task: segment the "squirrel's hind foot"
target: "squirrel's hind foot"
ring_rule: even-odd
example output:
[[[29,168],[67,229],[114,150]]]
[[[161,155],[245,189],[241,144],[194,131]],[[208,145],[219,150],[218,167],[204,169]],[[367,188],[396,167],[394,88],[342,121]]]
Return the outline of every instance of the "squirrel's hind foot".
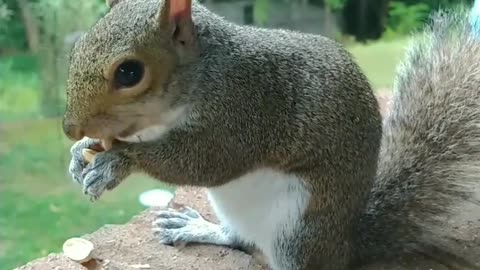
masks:
[[[182,213],[174,210],[162,210],[156,212],[156,218],[153,224],[153,229],[155,236],[159,239],[162,244],[175,246],[188,244],[189,243],[198,243],[231,246],[232,242],[225,231],[222,229],[221,225],[213,223],[204,219],[196,210],[187,207]]]

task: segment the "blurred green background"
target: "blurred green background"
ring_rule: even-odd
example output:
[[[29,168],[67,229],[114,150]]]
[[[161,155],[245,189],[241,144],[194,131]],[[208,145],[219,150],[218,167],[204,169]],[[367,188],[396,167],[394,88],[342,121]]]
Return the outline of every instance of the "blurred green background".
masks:
[[[83,195],[79,186],[71,181],[67,173],[70,142],[62,134],[60,121],[64,105],[64,90],[68,51],[79,32],[85,31],[106,11],[103,0],[76,1],[62,0],[0,0],[0,269],[11,269],[35,258],[59,251],[64,240],[90,232],[105,224],[124,223],[144,208],[137,200],[141,192],[154,188],[169,188],[160,183],[141,175],[132,176],[114,192],[105,194],[100,201],[93,204]],[[333,23],[327,34],[345,44],[365,71],[376,91],[387,93],[391,89],[396,66],[403,55],[410,33],[421,27],[433,10],[473,1],[445,0],[427,0],[423,1],[401,0],[258,0],[241,2],[251,3],[243,9],[244,23],[255,24],[267,27],[274,25],[276,4],[291,5],[292,10],[299,10],[297,29],[307,26],[325,25],[323,20],[319,20],[302,21],[302,8],[314,7]],[[226,18],[233,17],[241,11],[229,11],[228,6],[234,7],[238,1],[232,0],[215,1],[207,0],[205,4],[224,10]],[[288,22],[282,25],[289,28]]]

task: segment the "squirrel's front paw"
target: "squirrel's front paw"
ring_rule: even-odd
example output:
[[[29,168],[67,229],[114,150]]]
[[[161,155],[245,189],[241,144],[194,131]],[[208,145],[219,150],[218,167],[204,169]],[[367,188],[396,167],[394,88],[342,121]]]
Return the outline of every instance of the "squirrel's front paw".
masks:
[[[131,173],[131,165],[128,159],[118,154],[117,152],[111,150],[108,151],[97,153],[92,163],[88,164],[82,172],[82,181],[84,193],[90,196],[93,201],[99,198],[105,190],[110,190],[114,188]]]
[[[75,143],[71,148],[70,151],[72,157],[70,162],[68,171],[75,182],[82,184],[82,173],[84,169],[88,164],[83,156],[82,151],[100,143],[100,140],[93,139],[89,138],[85,138]]]

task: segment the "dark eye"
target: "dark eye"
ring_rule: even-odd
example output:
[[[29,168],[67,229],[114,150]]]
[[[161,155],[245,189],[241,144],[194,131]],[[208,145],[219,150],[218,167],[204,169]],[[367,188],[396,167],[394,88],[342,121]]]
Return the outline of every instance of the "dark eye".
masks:
[[[144,75],[144,66],[141,62],[134,60],[127,60],[118,66],[115,72],[114,77],[115,82],[118,88],[125,88],[132,87],[139,83],[142,79]]]

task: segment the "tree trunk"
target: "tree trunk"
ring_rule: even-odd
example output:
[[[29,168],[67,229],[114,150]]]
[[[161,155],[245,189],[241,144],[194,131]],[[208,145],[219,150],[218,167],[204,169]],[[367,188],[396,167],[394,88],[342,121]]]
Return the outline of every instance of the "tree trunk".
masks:
[[[36,19],[28,3],[26,0],[17,0],[17,4],[21,12],[24,26],[26,30],[26,36],[29,48],[32,53],[38,53],[40,41],[39,36],[39,31]]]
[[[358,41],[366,41],[370,39],[376,39],[380,38],[384,30],[388,11],[388,4],[390,0],[347,0],[343,11],[344,31],[348,34],[355,36]]]
[[[367,21],[366,13],[366,9],[367,5],[365,0],[356,0],[358,1],[357,12],[357,25],[359,33],[361,33],[361,41],[365,41],[368,39],[369,33],[367,32],[366,25],[366,19]]]

